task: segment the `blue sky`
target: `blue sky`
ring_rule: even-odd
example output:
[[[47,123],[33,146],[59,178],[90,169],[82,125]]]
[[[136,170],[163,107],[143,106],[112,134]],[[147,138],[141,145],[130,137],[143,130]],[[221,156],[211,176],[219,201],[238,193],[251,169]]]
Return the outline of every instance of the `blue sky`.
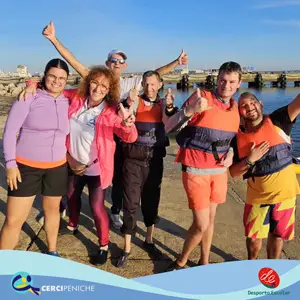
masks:
[[[48,60],[58,56],[52,45],[41,34],[43,28],[49,21],[54,20],[58,37],[80,61],[89,66],[104,63],[108,52],[112,49],[122,49],[128,56],[129,71],[143,71],[160,66],[176,58],[183,47],[189,53],[189,69],[210,68],[217,68],[225,61],[234,60],[245,66],[251,65],[260,70],[275,70],[300,69],[300,0],[293,1],[285,0],[280,1],[258,0],[247,1],[241,0],[137,0],[117,0],[113,1],[91,0],[67,0],[37,1],[33,0],[23,1],[1,0],[0,34],[0,69],[13,72],[18,64],[26,64],[31,72],[42,71]]]

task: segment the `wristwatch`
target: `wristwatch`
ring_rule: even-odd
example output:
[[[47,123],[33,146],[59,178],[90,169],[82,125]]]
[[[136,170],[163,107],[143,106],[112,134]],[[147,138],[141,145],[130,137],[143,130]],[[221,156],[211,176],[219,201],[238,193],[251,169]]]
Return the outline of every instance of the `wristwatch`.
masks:
[[[255,162],[251,162],[247,159],[249,158],[246,158],[245,161],[247,167],[250,168],[255,165]]]

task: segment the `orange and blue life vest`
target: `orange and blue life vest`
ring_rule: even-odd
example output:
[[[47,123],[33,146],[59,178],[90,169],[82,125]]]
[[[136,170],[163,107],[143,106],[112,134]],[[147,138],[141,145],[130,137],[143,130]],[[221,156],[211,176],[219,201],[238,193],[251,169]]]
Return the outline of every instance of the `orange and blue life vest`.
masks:
[[[180,147],[190,149],[194,149],[213,154],[215,160],[220,161],[219,155],[224,155],[229,150],[231,141],[238,131],[240,121],[237,104],[232,98],[230,101],[230,107],[226,110],[220,108],[214,103],[217,97],[212,91],[205,91],[204,97],[208,100],[208,106],[212,107],[212,108],[201,113],[195,113],[191,120],[188,122],[187,126],[182,129],[177,136],[176,140]]]
[[[138,107],[136,113],[136,119],[135,123],[138,133],[138,139],[134,144],[143,146],[154,147],[166,147],[167,138],[165,132],[164,124],[162,120],[163,115],[162,106],[162,101],[159,97],[153,102],[151,102],[151,105],[145,105],[144,101],[150,101],[146,95],[142,95],[142,96],[138,98]]]
[[[257,176],[258,177],[272,174],[281,170],[293,163],[292,148],[291,140],[289,136],[285,134],[283,130],[273,124],[269,116],[265,116],[263,123],[257,131],[248,133],[244,133],[240,129],[237,135],[237,139],[238,153],[240,159],[245,159],[249,154],[254,141],[257,146],[265,141],[269,141],[270,148],[268,152],[259,160],[255,162],[254,166],[250,168],[248,172],[244,175],[244,179]]]

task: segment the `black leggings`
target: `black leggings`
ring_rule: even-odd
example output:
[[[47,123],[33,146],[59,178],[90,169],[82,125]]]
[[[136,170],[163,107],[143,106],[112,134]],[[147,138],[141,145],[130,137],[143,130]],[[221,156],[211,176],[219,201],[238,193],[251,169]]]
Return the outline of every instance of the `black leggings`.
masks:
[[[123,225],[120,232],[127,234],[132,234],[136,231],[137,211],[141,202],[141,208],[144,219],[145,226],[149,227],[158,222],[158,208],[160,199],[161,185],[163,173],[163,157],[150,162],[149,166],[141,166],[128,160],[125,160],[123,171],[123,182],[124,186],[123,201],[123,213],[124,211]]]
[[[123,148],[121,142],[117,136],[114,136],[114,137],[116,144],[116,148],[114,156],[114,169],[113,184],[111,194],[112,203],[111,212],[113,214],[119,214],[122,208],[123,192],[123,169],[124,161]]]

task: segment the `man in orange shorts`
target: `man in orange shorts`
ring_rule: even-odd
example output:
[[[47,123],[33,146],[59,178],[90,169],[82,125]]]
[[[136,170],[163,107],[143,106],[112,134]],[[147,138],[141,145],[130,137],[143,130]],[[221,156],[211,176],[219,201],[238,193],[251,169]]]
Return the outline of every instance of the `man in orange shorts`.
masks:
[[[238,105],[240,114],[244,122],[233,142],[233,147],[235,151],[234,163],[230,168],[230,172],[233,177],[243,176],[247,181],[247,197],[244,212],[244,221],[248,259],[257,259],[262,246],[262,239],[267,238],[267,258],[272,259],[279,259],[283,248],[283,240],[292,240],[294,237],[296,196],[300,191],[293,164],[292,149],[290,136],[292,128],[300,111],[300,94],[288,105],[280,108],[268,115],[264,115],[262,103],[252,93],[243,93],[240,97]]]
[[[226,201],[227,185],[227,169],[232,163],[233,153],[230,148],[231,141],[238,131],[240,119],[236,102],[232,97],[240,86],[242,71],[240,65],[235,62],[226,62],[220,67],[217,79],[217,87],[215,91],[197,89],[183,105],[183,109],[170,118],[165,128],[168,133],[181,129],[176,138],[180,148],[175,161],[182,164],[182,180],[189,202],[189,206],[193,213],[193,223],[189,229],[182,252],[176,261],[168,267],[167,271],[182,269],[186,264],[191,251],[201,242],[201,257],[198,264],[208,264],[214,228],[214,222],[217,206]]]

